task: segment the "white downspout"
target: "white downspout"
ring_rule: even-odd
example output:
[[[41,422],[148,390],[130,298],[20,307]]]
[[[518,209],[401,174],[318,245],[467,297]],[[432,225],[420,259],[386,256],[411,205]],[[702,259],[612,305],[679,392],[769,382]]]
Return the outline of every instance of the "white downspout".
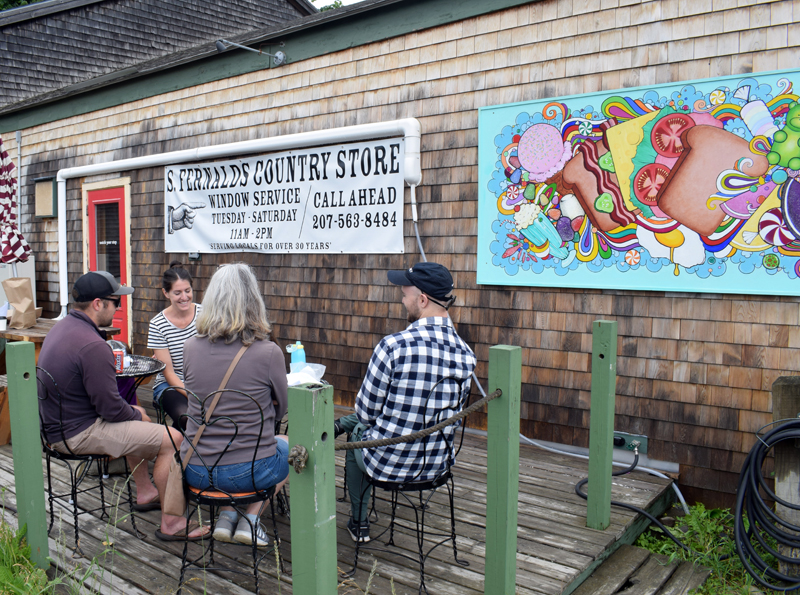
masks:
[[[404,135],[405,141],[404,180],[413,188],[421,182],[420,148],[421,127],[415,117],[393,121],[368,124],[231,143],[154,155],[62,169],[57,173],[58,197],[58,242],[59,280],[61,312],[58,318],[66,316],[68,301],[66,184],[66,180],[81,177],[196,161],[202,161],[237,155],[295,149],[312,146],[319,146]]]

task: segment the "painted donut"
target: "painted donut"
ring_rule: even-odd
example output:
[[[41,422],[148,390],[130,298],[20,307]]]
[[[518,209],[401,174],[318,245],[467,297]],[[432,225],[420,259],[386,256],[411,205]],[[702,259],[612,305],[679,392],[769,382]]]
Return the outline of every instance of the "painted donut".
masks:
[[[640,253],[636,250],[630,250],[625,253],[625,261],[628,265],[633,266],[639,263],[641,258]]]
[[[535,175],[545,173],[559,166],[565,149],[559,130],[550,124],[535,124],[525,131],[520,140],[518,147],[517,154],[521,164],[527,171]]]
[[[783,246],[794,241],[795,237],[785,224],[782,212],[778,207],[767,211],[761,218],[758,225],[759,229],[759,235],[763,238],[765,242],[774,246]]]

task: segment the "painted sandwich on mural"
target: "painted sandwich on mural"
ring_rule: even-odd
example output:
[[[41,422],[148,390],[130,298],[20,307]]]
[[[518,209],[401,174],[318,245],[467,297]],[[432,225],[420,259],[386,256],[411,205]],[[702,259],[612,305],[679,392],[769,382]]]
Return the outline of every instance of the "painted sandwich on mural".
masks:
[[[478,283],[751,293],[756,282],[760,293],[795,295],[800,285],[800,106],[794,88],[800,73],[793,71],[743,78],[737,77],[578,96],[549,101],[482,108],[479,121],[480,186]]]

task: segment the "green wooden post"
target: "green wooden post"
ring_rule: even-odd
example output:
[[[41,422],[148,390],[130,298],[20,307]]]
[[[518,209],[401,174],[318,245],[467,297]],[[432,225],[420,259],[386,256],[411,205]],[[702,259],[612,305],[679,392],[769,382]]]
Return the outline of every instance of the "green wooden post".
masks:
[[[521,347],[499,345],[490,348],[489,361],[489,393],[501,388],[502,396],[488,403],[486,546],[484,590],[485,595],[513,595],[516,591],[516,566],[519,466],[520,399],[521,395]]]
[[[613,449],[613,436],[615,403],[617,336],[617,321],[600,321],[593,322],[593,346],[591,376],[591,389],[588,484],[587,517],[586,527],[604,530],[610,525],[610,513]]]
[[[12,444],[16,494],[19,522],[20,526],[27,525],[26,539],[31,548],[31,558],[39,568],[47,569],[49,552],[42,463],[42,449],[40,439],[36,373],[35,368],[35,352],[33,342],[14,342],[6,345],[6,354],[10,421],[12,429]]]
[[[337,595],[337,551],[336,526],[335,472],[333,422],[334,417],[333,386],[318,388],[289,387],[289,430],[290,448],[299,444],[306,448],[309,456],[305,469],[299,473],[290,468],[292,559],[293,591],[294,595]]]

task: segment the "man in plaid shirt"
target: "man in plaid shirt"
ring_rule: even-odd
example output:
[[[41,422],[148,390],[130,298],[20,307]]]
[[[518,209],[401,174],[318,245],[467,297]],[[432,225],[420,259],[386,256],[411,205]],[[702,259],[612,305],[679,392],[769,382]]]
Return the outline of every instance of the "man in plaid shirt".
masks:
[[[349,433],[351,441],[383,439],[413,433],[460,412],[470,390],[470,378],[476,364],[475,354],[456,333],[447,311],[455,298],[449,296],[453,288],[453,278],[444,266],[424,261],[405,271],[389,271],[388,278],[393,283],[402,286],[403,302],[410,324],[405,330],[385,337],[375,348],[355,404],[356,413],[335,421],[335,434]],[[448,461],[448,444],[455,431],[455,424],[446,428],[443,437],[439,432],[418,441],[385,447],[347,451],[345,470],[351,503],[351,518],[347,526],[353,541],[369,542],[369,526],[367,511],[371,489],[363,474],[376,481],[400,483],[406,481],[420,482],[433,480],[445,469]]]

